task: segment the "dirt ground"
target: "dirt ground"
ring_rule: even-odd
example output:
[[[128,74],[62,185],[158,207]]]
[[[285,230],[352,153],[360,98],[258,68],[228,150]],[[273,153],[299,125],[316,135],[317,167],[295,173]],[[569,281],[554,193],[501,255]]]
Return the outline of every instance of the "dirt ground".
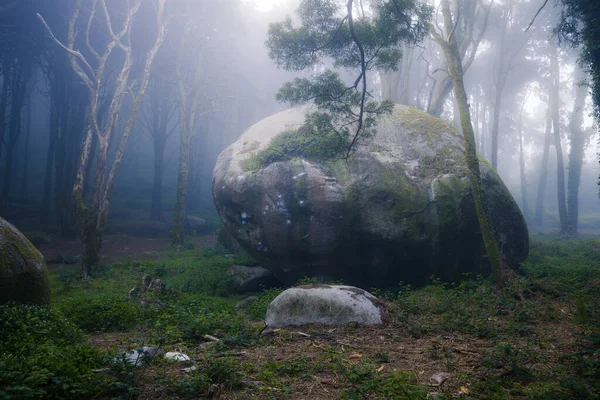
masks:
[[[170,248],[171,244],[170,238],[148,238],[117,235],[109,235],[104,238],[102,249],[102,261],[108,263],[113,263],[122,261],[128,259],[133,259],[140,260],[157,258],[161,252]],[[66,258],[73,258],[79,256],[82,251],[82,245],[79,239],[65,239],[55,238],[51,243],[38,245],[37,248],[41,252],[50,268],[62,264],[52,262],[59,257]],[[216,238],[212,235],[190,237],[190,241],[197,247],[216,243]]]

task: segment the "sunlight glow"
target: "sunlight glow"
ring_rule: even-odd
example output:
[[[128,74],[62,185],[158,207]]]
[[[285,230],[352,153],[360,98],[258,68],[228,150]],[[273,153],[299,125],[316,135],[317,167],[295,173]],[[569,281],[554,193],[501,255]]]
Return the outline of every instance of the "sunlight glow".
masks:
[[[253,3],[258,10],[262,12],[266,12],[269,11],[275,6],[283,4],[286,0],[241,0],[249,3]]]

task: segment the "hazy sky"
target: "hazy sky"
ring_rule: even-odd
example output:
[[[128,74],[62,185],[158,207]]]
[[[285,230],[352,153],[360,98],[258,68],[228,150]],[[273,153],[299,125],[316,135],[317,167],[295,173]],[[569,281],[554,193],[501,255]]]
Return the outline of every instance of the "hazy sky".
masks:
[[[267,11],[271,9],[274,5],[280,4],[284,2],[284,0],[243,0],[243,1],[255,3],[258,9],[262,11]]]

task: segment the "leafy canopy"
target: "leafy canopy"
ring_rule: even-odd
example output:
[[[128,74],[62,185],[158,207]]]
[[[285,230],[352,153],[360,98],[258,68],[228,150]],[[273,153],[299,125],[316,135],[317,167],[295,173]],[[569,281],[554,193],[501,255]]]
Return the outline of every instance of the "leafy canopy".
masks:
[[[316,111],[307,114],[306,120],[300,130],[304,135],[309,134],[327,136],[335,135],[339,139],[331,142],[342,147],[347,157],[359,138],[373,135],[377,116],[392,112],[393,104],[390,100],[377,101],[368,86],[368,72],[374,70],[395,70],[402,56],[401,44],[415,44],[423,40],[428,32],[428,23],[432,11],[430,7],[413,0],[374,0],[365,7],[350,0],[344,5],[338,0],[303,0],[297,11],[300,24],[297,28],[289,16],[283,21],[270,25],[266,44],[269,49],[269,56],[279,67],[289,71],[311,70],[312,74],[307,78],[297,78],[285,84],[277,94],[277,100],[295,106],[310,103],[316,105]],[[323,67],[327,62],[335,69],[344,68],[356,76],[353,82],[345,83],[338,73]],[[330,154],[339,154],[338,150]]]

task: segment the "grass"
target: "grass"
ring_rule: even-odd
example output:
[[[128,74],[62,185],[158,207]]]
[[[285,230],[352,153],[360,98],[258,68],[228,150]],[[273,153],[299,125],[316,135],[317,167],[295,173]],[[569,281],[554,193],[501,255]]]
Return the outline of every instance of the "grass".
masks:
[[[52,269],[53,301],[50,307],[0,306],[0,399],[67,398],[129,398],[328,399],[423,399],[428,398],[515,399],[600,399],[600,237],[587,235],[576,239],[542,234],[533,238],[530,256],[504,289],[497,289],[483,278],[466,276],[462,283],[450,284],[433,279],[429,286],[417,288],[401,284],[395,290],[373,291],[386,305],[386,323],[372,328],[350,324],[333,328],[319,325],[262,331],[262,319],[269,303],[282,289],[264,290],[241,311],[234,306],[243,297],[233,294],[228,268],[234,264],[247,264],[252,261],[243,256],[230,257],[219,246],[167,250],[156,261],[129,261],[101,267],[91,281],[80,281],[76,265]],[[120,352],[154,343],[166,351],[179,350],[189,355],[193,361],[184,366],[158,358],[138,369],[110,361]],[[126,300],[126,293],[146,274],[161,278],[175,292],[147,295],[142,300]],[[441,386],[430,379],[436,373],[448,374]],[[205,339],[207,334],[221,339],[217,342]],[[197,368],[184,373],[183,369],[189,364]]]

